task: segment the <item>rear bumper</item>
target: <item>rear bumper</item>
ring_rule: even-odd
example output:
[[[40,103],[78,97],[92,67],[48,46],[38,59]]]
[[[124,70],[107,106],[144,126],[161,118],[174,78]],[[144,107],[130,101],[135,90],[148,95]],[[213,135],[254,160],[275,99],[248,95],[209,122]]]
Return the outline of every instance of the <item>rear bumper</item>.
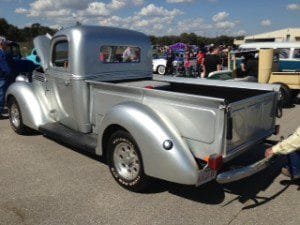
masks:
[[[255,174],[263,170],[275,162],[272,159],[272,161],[265,159],[263,159],[251,165],[236,169],[231,170],[221,173],[217,175],[216,180],[218,183],[223,184],[232,182],[237,181]]]

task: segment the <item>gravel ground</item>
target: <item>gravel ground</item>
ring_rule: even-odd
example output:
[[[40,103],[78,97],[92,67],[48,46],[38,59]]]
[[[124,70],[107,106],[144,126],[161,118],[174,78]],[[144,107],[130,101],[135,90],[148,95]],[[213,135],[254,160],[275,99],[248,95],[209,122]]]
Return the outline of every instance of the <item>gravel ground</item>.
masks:
[[[26,224],[30,225],[41,224],[149,224],[232,224],[240,225],[255,224],[300,224],[300,188],[299,183],[291,182],[280,173],[281,162],[247,179],[223,186],[212,182],[198,188],[174,184],[166,182],[160,182],[148,193],[143,194],[131,193],[118,186],[111,176],[106,165],[94,156],[70,149],[40,135],[30,136],[18,136],[10,129],[8,120],[0,120],[0,224],[6,225],[13,224]],[[300,123],[300,104],[284,110],[284,117],[277,122],[281,124],[281,133],[271,138],[278,141],[280,136],[287,136],[293,132]],[[258,150],[262,154],[266,146],[261,145],[252,151]]]

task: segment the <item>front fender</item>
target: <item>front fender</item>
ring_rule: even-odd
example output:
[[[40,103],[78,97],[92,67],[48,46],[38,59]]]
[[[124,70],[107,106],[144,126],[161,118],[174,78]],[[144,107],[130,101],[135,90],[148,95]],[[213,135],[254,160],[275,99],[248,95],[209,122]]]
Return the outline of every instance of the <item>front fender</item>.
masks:
[[[97,154],[102,155],[102,140],[105,130],[111,125],[118,125],[126,129],[135,139],[139,147],[142,156],[145,174],[154,177],[178,183],[187,184],[196,184],[199,170],[196,161],[184,140],[181,137],[175,126],[166,118],[143,104],[134,102],[127,102],[113,107],[104,117],[100,126],[98,142]],[[162,143],[166,140],[170,140],[173,142],[173,146],[171,150],[165,150]]]
[[[25,82],[14,82],[8,89],[6,95],[6,102],[8,101],[10,97],[14,97],[18,103],[19,106],[22,113],[22,119],[24,124],[29,127],[33,129],[37,130],[39,126],[47,123],[51,121],[46,117],[46,113],[44,112],[38,99],[34,92],[33,88],[31,83]]]

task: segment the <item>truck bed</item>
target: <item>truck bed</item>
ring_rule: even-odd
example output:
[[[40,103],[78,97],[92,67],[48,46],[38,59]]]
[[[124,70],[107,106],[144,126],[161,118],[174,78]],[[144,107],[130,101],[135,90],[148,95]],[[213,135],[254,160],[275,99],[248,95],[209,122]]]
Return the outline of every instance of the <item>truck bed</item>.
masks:
[[[96,124],[95,131],[99,129],[97,121],[102,121],[102,119],[112,107],[127,102],[138,102],[151,108],[161,116],[168,119],[179,131],[181,135],[186,141],[193,153],[198,158],[202,158],[213,153],[220,154],[220,146],[222,146],[224,157],[231,157],[241,150],[271,135],[274,131],[275,124],[276,96],[276,90],[277,86],[269,85],[261,85],[242,82],[210,81],[203,79],[173,78],[166,77],[160,80],[152,79],[147,79],[115,82],[102,82],[91,80],[86,81],[91,85],[92,107],[92,123]],[[222,138],[227,134],[230,129],[231,137],[225,140]],[[213,148],[217,152],[212,152]]]
[[[126,86],[142,88],[146,88],[164,91],[188,94],[200,96],[204,96],[225,99],[226,103],[231,103],[245,99],[263,94],[269,92],[266,90],[249,89],[244,87],[238,88],[240,87],[225,87],[226,83],[223,83],[226,81],[222,81],[224,86],[216,86],[208,85],[205,83],[194,83],[174,82],[173,83],[171,79],[170,82],[165,81],[153,80],[137,80],[133,81],[129,81],[123,82],[118,83],[119,85]],[[189,79],[192,81],[205,80],[203,79]],[[181,78],[177,80],[181,81]]]

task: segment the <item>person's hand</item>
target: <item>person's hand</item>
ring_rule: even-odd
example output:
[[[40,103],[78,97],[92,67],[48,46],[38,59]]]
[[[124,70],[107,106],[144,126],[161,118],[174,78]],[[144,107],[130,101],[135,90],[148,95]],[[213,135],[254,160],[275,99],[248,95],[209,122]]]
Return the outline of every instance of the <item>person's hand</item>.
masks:
[[[265,153],[265,157],[268,159],[272,157],[274,154],[272,150],[272,148],[267,148],[269,149],[266,149]]]

